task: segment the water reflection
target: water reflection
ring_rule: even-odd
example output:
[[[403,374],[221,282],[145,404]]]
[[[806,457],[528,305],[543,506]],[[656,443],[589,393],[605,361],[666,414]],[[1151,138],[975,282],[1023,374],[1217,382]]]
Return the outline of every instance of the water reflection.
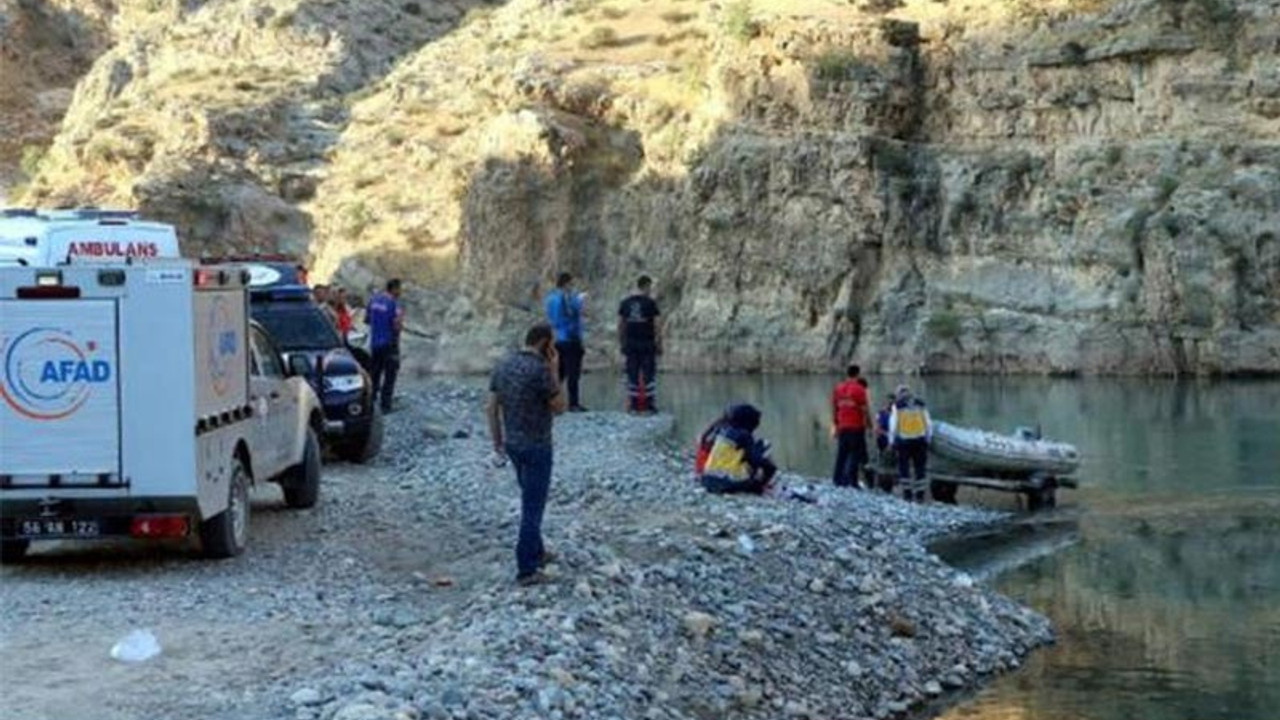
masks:
[[[1035,655],[1025,669],[1000,681],[944,718],[1068,720],[1277,720],[1280,716],[1280,381],[1182,382],[1152,380],[943,377],[912,380],[938,418],[1000,430],[1038,422],[1046,434],[1075,444],[1082,450],[1081,490],[1059,496],[1080,511],[1078,542],[997,578],[998,588],[1049,614],[1061,632],[1059,645]],[[661,396],[687,439],[732,399],[753,402],[766,412],[762,430],[773,442],[778,460],[789,469],[825,477],[834,451],[826,435],[828,395],[837,377],[789,376],[665,376]],[[614,377],[589,376],[585,396],[601,407],[622,404]],[[874,394],[883,396],[899,379],[872,377]]]

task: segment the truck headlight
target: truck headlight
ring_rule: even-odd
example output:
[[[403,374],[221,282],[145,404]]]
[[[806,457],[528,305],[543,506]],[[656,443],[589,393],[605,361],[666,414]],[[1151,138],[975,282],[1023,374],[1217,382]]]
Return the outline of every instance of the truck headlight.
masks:
[[[354,375],[326,376],[324,380],[325,391],[342,392],[354,392],[364,388],[364,381],[362,375],[356,374]]]

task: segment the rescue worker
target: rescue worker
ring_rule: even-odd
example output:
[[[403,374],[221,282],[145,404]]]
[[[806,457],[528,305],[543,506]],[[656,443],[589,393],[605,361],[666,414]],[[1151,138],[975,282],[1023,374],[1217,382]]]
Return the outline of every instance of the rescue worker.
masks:
[[[716,437],[720,430],[728,426],[729,416],[734,406],[729,406],[716,420],[707,427],[699,437],[695,458],[695,477],[700,478],[704,470],[714,444]]]
[[[724,425],[717,432],[700,479],[704,487],[710,492],[720,494],[742,493],[763,494],[767,491],[778,469],[769,456],[769,444],[763,440],[755,438],[753,434],[760,424],[761,412],[752,405],[734,405],[730,408]]]
[[[836,386],[831,396],[832,416],[832,435],[837,439],[837,453],[833,476],[833,484],[838,487],[861,486],[859,475],[869,459],[866,440],[866,431],[870,423],[869,401],[865,382],[860,376],[860,366],[851,363],[847,368],[846,379]]]
[[[899,385],[889,421],[889,436],[897,456],[898,476],[904,500],[924,503],[925,498],[928,445],[932,435],[932,423],[927,409],[923,401],[913,396],[908,385]],[[909,480],[909,469],[914,471]]]
[[[567,386],[570,412],[585,412],[586,408],[580,404],[580,381],[585,353],[584,340],[583,313],[586,294],[573,291],[574,277],[569,273],[562,273],[557,278],[556,289],[546,296],[544,306],[548,320],[555,332],[555,344],[559,358],[558,373],[559,381]]]
[[[619,307],[617,331],[621,348],[626,360],[627,411],[631,413],[656,413],[656,358],[663,353],[663,344],[659,322],[660,310],[656,302],[651,298],[652,279],[644,274],[637,280],[637,292],[624,300]]]
[[[403,310],[399,303],[401,292],[401,280],[392,278],[386,283],[385,292],[378,292],[370,300],[365,311],[365,323],[370,327],[370,340],[372,391],[373,400],[378,401],[384,414],[391,412],[396,379],[400,364],[400,335],[403,328]]]

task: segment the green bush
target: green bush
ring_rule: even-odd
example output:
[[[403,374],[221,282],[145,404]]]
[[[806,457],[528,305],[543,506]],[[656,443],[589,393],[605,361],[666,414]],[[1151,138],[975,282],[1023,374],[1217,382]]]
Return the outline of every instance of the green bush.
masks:
[[[1157,181],[1156,192],[1156,196],[1157,202],[1162,204],[1168,201],[1176,191],[1180,185],[1180,181],[1174,176],[1165,174],[1159,177]]]
[[[759,25],[753,16],[752,6],[750,0],[738,0],[729,4],[726,8],[723,20],[724,29],[729,36],[743,42],[747,42],[756,37],[760,30]]]
[[[932,337],[945,341],[951,341],[960,337],[963,323],[962,318],[955,312],[947,310],[933,312],[926,321],[926,328]]]
[[[595,27],[586,36],[582,38],[580,45],[585,49],[594,49],[617,46],[620,41],[617,33],[612,27]]]
[[[29,179],[36,177],[45,159],[47,152],[45,148],[34,145],[27,145],[22,150],[20,164],[20,169],[23,175]]]
[[[848,51],[838,50],[827,52],[818,57],[815,72],[817,78],[824,81],[839,82],[850,80],[865,80],[875,75],[875,68],[858,55]]]
[[[905,144],[882,139],[875,139],[872,149],[873,167],[885,175],[909,177],[913,173],[914,165],[910,150]]]
[[[344,230],[352,239],[359,238],[374,221],[374,216],[371,210],[362,202],[357,202],[344,209]]]

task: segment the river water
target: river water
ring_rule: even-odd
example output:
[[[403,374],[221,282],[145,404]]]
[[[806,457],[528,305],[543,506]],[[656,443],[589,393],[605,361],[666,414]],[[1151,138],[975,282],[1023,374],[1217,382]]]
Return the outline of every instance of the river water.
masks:
[[[1038,530],[1014,543],[947,558],[1052,618],[1060,642],[1033,655],[1024,668],[1003,678],[943,716],[945,720],[1280,720],[1280,381],[1193,382],[1164,380],[936,377],[911,381],[937,418],[999,430],[1040,423],[1045,435],[1077,444],[1083,455],[1080,490],[1060,490],[1058,511],[1037,515]],[[662,376],[658,400],[677,417],[677,432],[689,440],[730,401],[752,401],[765,412],[761,432],[773,442],[775,458],[786,469],[818,476],[829,475],[834,451],[827,434],[827,398],[835,378],[816,376],[672,376]],[[584,403],[601,410],[621,407],[621,393],[616,377],[597,373],[584,378]],[[1013,508],[1015,500],[995,492],[966,492],[960,501]],[[882,397],[899,378],[872,378],[874,395]]]

